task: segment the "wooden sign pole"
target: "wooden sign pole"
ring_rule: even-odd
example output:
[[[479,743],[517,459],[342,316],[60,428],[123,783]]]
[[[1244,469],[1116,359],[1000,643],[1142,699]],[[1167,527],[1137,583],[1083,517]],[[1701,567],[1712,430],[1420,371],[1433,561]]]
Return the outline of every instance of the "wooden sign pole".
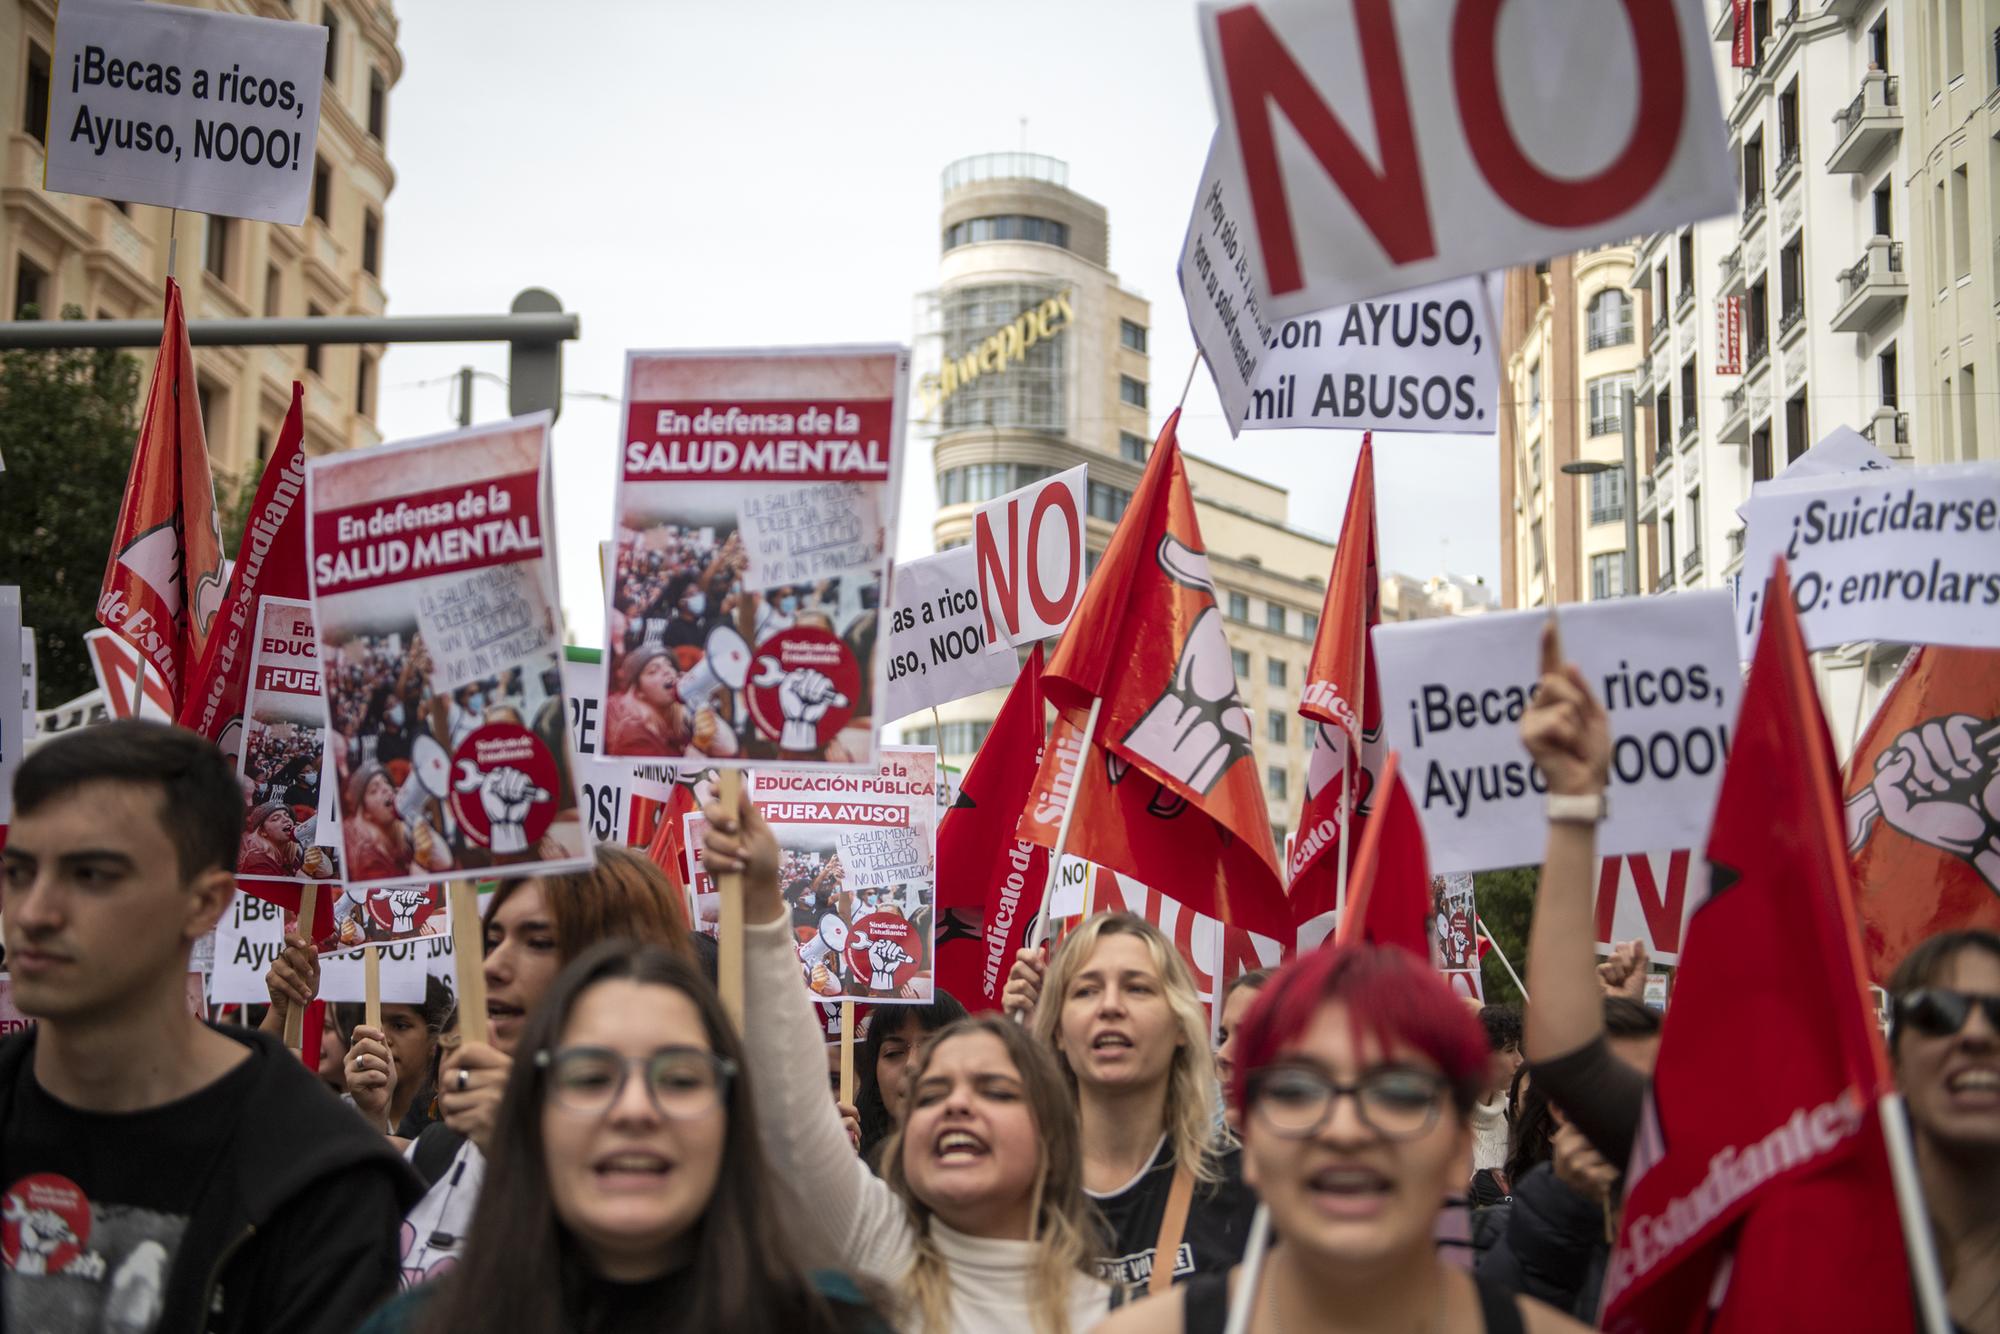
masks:
[[[303,884],[300,888],[300,904],[297,919],[297,933],[310,943],[315,940],[315,919],[318,896],[317,886]],[[290,1049],[301,1050],[304,1039],[303,1026],[305,1007],[294,1003],[287,1011],[285,1027],[285,1044]],[[316,1068],[317,1060],[309,1063]]]
[[[447,892],[453,944],[459,1032],[462,1041],[485,1043],[488,1039],[488,1021],[483,969],[483,927],[478,914],[478,893],[473,881],[451,882]]]
[[[744,917],[742,876],[733,872],[714,876],[719,896],[718,935],[718,990],[725,1012],[740,1034],[744,1017]],[[718,803],[724,811],[735,814],[739,809],[743,777],[740,769],[723,769],[718,776]]]

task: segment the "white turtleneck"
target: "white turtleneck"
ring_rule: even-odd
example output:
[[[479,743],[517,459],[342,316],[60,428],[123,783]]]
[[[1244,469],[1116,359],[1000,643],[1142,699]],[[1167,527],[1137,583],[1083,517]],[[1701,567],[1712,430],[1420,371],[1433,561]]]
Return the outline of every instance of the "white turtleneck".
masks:
[[[1471,1116],[1474,1133],[1474,1171],[1504,1167],[1508,1150],[1509,1128],[1506,1116],[1506,1095],[1502,1093],[1494,1096],[1491,1101],[1475,1103],[1472,1108]]]
[[[839,1268],[882,1285],[902,1299],[916,1253],[914,1224],[908,1208],[853,1152],[826,1085],[824,1043],[797,960],[790,923],[782,918],[745,929],[744,1041],[748,1081],[756,1099],[759,1136],[780,1194],[780,1202],[806,1266]],[[929,1235],[949,1269],[952,1290],[950,1334],[1015,1334],[1033,1328],[1035,1245],[1030,1242],[979,1238],[955,1231],[932,1219]],[[1100,1321],[1108,1310],[1109,1286],[1077,1275],[1069,1305],[1070,1329],[1078,1334]],[[948,1334],[923,1328],[913,1310],[899,1327],[928,1334]]]

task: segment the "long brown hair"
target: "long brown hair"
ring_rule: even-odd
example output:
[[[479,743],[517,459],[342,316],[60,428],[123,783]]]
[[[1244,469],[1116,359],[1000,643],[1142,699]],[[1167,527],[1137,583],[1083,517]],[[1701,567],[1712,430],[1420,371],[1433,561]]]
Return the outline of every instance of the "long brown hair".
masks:
[[[420,1329],[438,1334],[503,1324],[510,1328],[557,1331],[581,1326],[580,1298],[592,1278],[580,1250],[556,1214],[548,1183],[542,1120],[547,1078],[536,1057],[556,1049],[582,996],[601,982],[624,980],[678,991],[695,1006],[712,1051],[741,1071],[745,1053],[713,989],[689,958],[626,939],[593,946],[566,968],[528,1020],[496,1117],[492,1151],[460,1266],[436,1281],[437,1295],[424,1313]],[[740,1073],[724,1087],[725,1138],[714,1192],[687,1240],[691,1258],[681,1306],[671,1316],[675,1328],[784,1330],[788,1334],[833,1334],[879,1326],[879,1320],[867,1306],[830,1303],[813,1287],[787,1241],[758,1135],[752,1091]]]
[[[606,939],[625,937],[658,945],[689,959],[695,954],[682,896],[652,860],[623,846],[599,842],[595,849],[595,865],[591,870],[541,876],[544,904],[554,928],[557,956],[566,965],[591,946]],[[517,879],[502,882],[492,895],[487,914],[488,921],[524,882]]]
[[[1077,1274],[1098,1279],[1096,1261],[1103,1244],[1101,1219],[1083,1192],[1082,1148],[1074,1099],[1049,1051],[1020,1025],[991,1011],[951,1022],[916,1050],[907,1073],[908,1088],[916,1089],[938,1051],[955,1038],[985,1033],[1000,1040],[1019,1075],[1040,1150],[1031,1235],[1041,1248],[1032,1289],[1036,1294],[1035,1327],[1043,1334],[1069,1334],[1068,1307]],[[917,1257],[908,1281],[909,1301],[927,1330],[941,1331],[951,1328],[949,1271],[930,1234],[931,1209],[911,1188],[904,1162],[906,1131],[898,1128],[888,1140],[883,1155],[884,1179],[909,1207],[915,1223]]]

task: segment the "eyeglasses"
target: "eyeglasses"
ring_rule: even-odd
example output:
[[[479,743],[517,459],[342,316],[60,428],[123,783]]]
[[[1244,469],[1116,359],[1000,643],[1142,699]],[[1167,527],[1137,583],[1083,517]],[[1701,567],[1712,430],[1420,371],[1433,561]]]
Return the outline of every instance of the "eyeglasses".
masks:
[[[723,1102],[729,1082],[738,1071],[735,1063],[706,1050],[688,1046],[664,1047],[643,1058],[629,1058],[606,1048],[584,1046],[536,1053],[535,1066],[548,1073],[550,1097],[568,1110],[602,1116],[619,1102],[633,1068],[639,1069],[653,1107],[664,1118],[680,1120],[704,1116]]]
[[[2000,994],[1972,994],[1941,988],[1921,988],[1908,993],[1897,1000],[1895,1010],[1896,1025],[1899,1032],[1906,1026],[1927,1036],[1940,1038],[1954,1036],[1964,1028],[1974,1007],[1983,1010],[1989,1027],[2000,1034]]]
[[[1247,1093],[1255,1113],[1268,1129],[1286,1139],[1306,1139],[1318,1133],[1326,1124],[1339,1097],[1353,1096],[1362,1123],[1387,1140],[1406,1140],[1422,1136],[1438,1123],[1447,1087],[1446,1081],[1431,1072],[1401,1067],[1382,1067],[1369,1071],[1352,1084],[1336,1083],[1308,1067],[1280,1066],[1260,1070],[1250,1077]]]

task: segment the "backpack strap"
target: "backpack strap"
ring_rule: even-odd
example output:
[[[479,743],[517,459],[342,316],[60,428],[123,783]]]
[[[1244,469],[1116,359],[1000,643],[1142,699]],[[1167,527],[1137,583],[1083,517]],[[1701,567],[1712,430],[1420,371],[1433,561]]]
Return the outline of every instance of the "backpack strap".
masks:
[[[1178,1164],[1173,1176],[1154,1250],[1154,1262],[1148,1285],[1149,1294],[1155,1296],[1167,1292],[1172,1285],[1175,1265],[1191,1207],[1194,1179],[1192,1171],[1186,1164]]]
[[[1526,1328],[1515,1294],[1475,1274],[1475,1282],[1481,1308],[1485,1334],[1526,1334]]]

